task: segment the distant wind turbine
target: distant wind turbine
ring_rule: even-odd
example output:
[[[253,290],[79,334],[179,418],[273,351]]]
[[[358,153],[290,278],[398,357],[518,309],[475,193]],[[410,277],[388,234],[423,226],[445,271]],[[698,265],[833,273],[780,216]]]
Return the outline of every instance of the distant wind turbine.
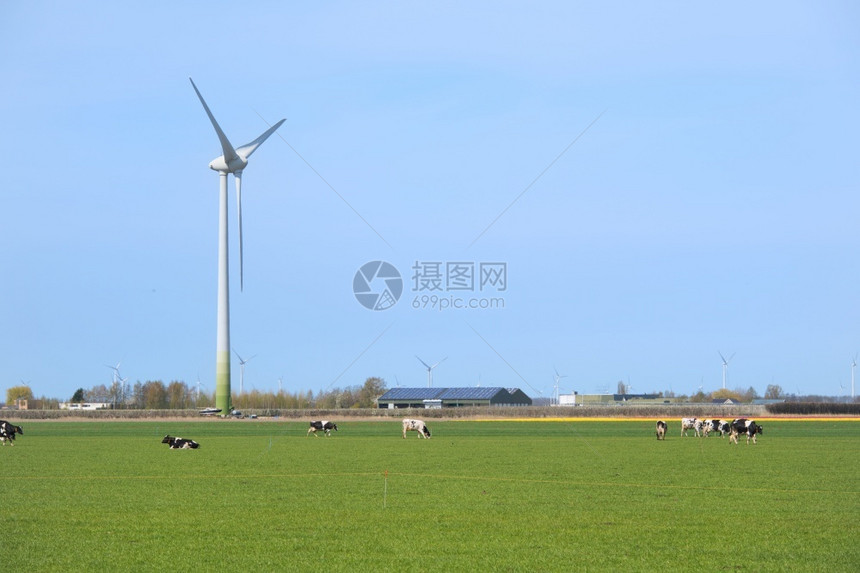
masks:
[[[238,148],[234,148],[215,119],[204,99],[191,78],[189,79],[219,139],[223,154],[210,162],[209,167],[219,173],[219,221],[218,288],[216,352],[216,408],[228,413],[232,407],[230,387],[231,378],[230,363],[229,308],[228,219],[227,181],[229,173],[233,174],[236,182],[239,244],[240,290],[243,290],[243,256],[241,202],[241,177],[251,155],[285,120],[283,118],[253,141]]]
[[[240,367],[240,394],[244,392],[244,370],[245,364],[255,357],[257,355],[254,355],[247,359],[243,359],[234,349],[233,351],[239,359]]]
[[[734,353],[727,359],[723,356],[721,352],[717,351],[722,360],[722,388],[726,390],[727,371],[728,365],[731,360],[735,354]]]
[[[448,358],[446,357],[431,366],[424,362],[421,358],[416,355],[416,357],[424,366],[427,370],[428,374],[428,388],[432,387],[432,370],[436,367],[442,362]]]
[[[554,367],[555,374],[554,379],[555,384],[554,385],[554,396],[555,404],[558,405],[559,403],[559,383],[562,378],[566,378],[566,375],[560,375]]]
[[[855,369],[857,365],[857,353],[855,353],[855,357],[852,359],[851,370],[851,393],[852,401],[855,397]]]
[[[120,378],[120,373],[119,368],[121,364],[121,362],[117,362],[116,366],[106,365],[105,366],[113,370],[113,373],[112,382],[115,383],[117,382],[118,378]]]

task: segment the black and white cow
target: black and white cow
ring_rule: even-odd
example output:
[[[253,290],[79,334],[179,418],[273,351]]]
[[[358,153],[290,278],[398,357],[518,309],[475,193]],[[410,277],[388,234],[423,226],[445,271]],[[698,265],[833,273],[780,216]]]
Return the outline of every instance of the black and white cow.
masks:
[[[757,443],[757,434],[763,434],[763,430],[762,426],[757,424],[755,421],[742,418],[733,420],[730,426],[730,443],[738,444],[739,435],[746,434],[747,438],[747,444],[749,444],[751,438],[754,445]]]
[[[193,440],[189,439],[185,439],[177,437],[173,437],[166,435],[163,439],[161,443],[168,444],[170,449],[197,449],[199,446],[199,444]]]
[[[404,419],[402,423],[402,437],[405,438],[408,431],[416,431],[419,438],[423,438],[430,439],[431,435],[430,430],[422,420],[414,419]]]
[[[709,433],[714,432],[719,432],[722,439],[730,430],[730,423],[724,420],[707,419],[703,421],[703,433],[704,437],[709,437]]]
[[[720,436],[722,439],[726,435],[730,433],[731,423],[725,420],[717,420],[715,422],[714,431],[720,432]]]
[[[664,420],[660,420],[656,422],[656,435],[658,440],[664,440],[667,429],[667,424]]]
[[[316,432],[320,431],[324,431],[325,435],[330,436],[331,429],[338,431],[337,425],[329,421],[322,420],[320,421],[311,421],[309,429],[306,437],[312,433],[317,437]]]
[[[694,429],[696,437],[700,437],[703,425],[701,421],[694,417],[692,418],[682,418],[681,425],[682,425],[681,436],[687,436],[687,431],[690,429]]]
[[[23,434],[22,428],[0,419],[0,443],[5,446],[7,441],[14,447],[15,434]]]

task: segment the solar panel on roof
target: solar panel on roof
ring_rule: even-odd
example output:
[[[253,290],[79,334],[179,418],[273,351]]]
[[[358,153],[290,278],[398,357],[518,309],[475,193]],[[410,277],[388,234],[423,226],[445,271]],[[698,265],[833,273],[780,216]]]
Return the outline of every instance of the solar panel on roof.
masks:
[[[389,389],[379,400],[419,400],[432,399],[436,398],[440,391],[445,389],[439,388],[406,388],[401,387]]]
[[[464,387],[460,388],[447,388],[439,397],[445,400],[489,400],[496,396],[503,389],[499,387]]]

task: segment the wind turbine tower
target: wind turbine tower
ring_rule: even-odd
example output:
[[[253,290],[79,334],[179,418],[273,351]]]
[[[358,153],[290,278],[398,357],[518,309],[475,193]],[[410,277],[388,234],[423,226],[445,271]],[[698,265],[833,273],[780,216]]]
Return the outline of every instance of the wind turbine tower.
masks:
[[[731,360],[735,354],[734,353],[727,359],[723,356],[721,352],[717,351],[722,360],[722,388],[726,390],[727,371],[728,365]]]
[[[255,357],[257,355],[254,355],[247,359],[243,359],[234,348],[234,352],[239,359],[240,367],[240,394],[244,393],[244,370],[245,364]]]
[[[851,369],[851,392],[852,402],[855,398],[855,370],[857,363],[857,355],[855,352],[855,356],[852,360]]]
[[[427,370],[428,374],[428,388],[432,387],[432,370],[447,358],[447,357],[444,358],[431,366],[426,363],[416,355],[416,357],[424,366]]]
[[[216,407],[223,413],[229,412],[232,406],[231,395],[231,378],[229,320],[228,210],[227,183],[228,175],[233,173],[236,184],[238,220],[240,279],[240,290],[243,290],[243,258],[241,202],[241,177],[251,155],[285,120],[281,119],[252,142],[238,148],[234,148],[218,124],[204,99],[191,78],[189,79],[219,139],[223,154],[210,162],[209,168],[219,173],[219,233],[218,266],[217,328],[216,339]]]
[[[554,381],[555,382],[554,387],[554,404],[559,406],[559,383],[561,379],[567,377],[566,375],[560,375],[554,367],[555,374]]]

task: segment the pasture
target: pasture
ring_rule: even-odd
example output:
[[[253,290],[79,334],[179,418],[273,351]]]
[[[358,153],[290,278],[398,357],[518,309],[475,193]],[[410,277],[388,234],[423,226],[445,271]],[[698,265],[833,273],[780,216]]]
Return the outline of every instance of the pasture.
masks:
[[[428,421],[433,439],[401,438],[400,421],[340,421],[332,437],[307,437],[307,423],[247,420],[137,422],[27,422],[14,447],[0,447],[4,486],[0,491],[0,511],[4,524],[2,563],[7,571],[210,571],[235,570],[334,571],[562,571],[579,570],[856,571],[860,566],[856,532],[860,527],[860,421],[766,421],[758,445],[729,445],[728,438],[681,438],[679,421],[671,418],[665,442],[656,441],[653,421]],[[160,442],[167,433],[199,441],[199,450],[170,450]]]

